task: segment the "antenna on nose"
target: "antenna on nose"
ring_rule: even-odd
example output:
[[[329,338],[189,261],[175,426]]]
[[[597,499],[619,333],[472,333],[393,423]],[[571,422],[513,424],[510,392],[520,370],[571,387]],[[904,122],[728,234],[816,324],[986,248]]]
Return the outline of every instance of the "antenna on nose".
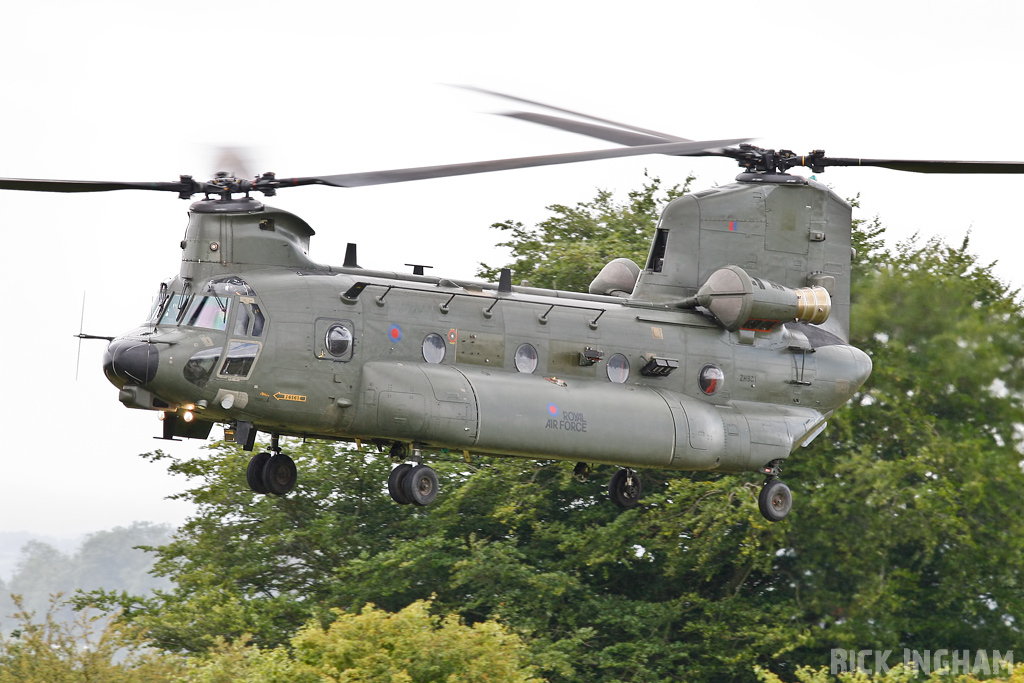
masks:
[[[84,314],[85,308],[86,292],[83,291],[80,319],[80,333],[74,336],[78,338],[78,350],[76,360],[76,366],[75,381],[77,382],[79,373],[80,361],[81,343],[83,339],[99,339],[111,341],[115,338],[111,336],[91,335],[82,333],[84,325]]]

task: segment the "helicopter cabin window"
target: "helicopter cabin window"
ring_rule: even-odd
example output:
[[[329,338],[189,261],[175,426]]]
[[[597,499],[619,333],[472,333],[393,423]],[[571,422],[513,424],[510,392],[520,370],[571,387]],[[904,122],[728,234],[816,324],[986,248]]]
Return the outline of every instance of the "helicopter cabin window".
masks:
[[[328,351],[331,355],[337,358],[343,358],[348,356],[352,343],[352,334],[348,327],[338,324],[334,324],[327,331],[325,339],[325,344]]]
[[[258,342],[234,340],[230,342],[221,367],[220,375],[243,379],[249,376],[261,346]]]
[[[446,352],[446,343],[439,333],[430,333],[424,339],[422,345],[422,353],[423,357],[426,362],[435,364],[440,363],[444,360]]]
[[[265,325],[265,319],[258,304],[250,297],[239,297],[238,304],[235,306],[236,310],[234,322],[232,326],[232,336],[261,336]]]
[[[314,326],[314,345],[312,350],[315,357],[319,360],[337,362],[347,362],[352,359],[355,345],[355,327],[352,321],[320,318],[316,320]],[[261,319],[257,319],[257,326]]]
[[[233,336],[243,336],[247,335],[252,317],[249,313],[249,307],[243,303],[237,307],[236,313],[236,317],[232,332]]]
[[[628,379],[630,370],[628,359],[622,353],[616,353],[609,358],[606,367],[607,376],[610,381],[616,383],[624,383]]]
[[[258,337],[262,335],[265,323],[265,318],[258,304],[252,304],[252,309],[254,321],[251,336]]]
[[[536,370],[538,363],[538,353],[535,347],[527,343],[523,343],[516,349],[514,360],[517,371],[528,374],[532,373]]]

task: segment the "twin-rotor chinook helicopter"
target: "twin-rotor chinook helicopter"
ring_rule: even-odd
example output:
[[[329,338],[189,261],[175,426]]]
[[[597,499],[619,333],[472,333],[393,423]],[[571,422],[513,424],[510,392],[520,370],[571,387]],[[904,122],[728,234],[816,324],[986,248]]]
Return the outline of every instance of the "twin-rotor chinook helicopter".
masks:
[[[425,449],[575,461],[577,475],[586,476],[591,462],[620,465],[608,488],[618,506],[633,507],[642,495],[636,467],[764,473],[758,507],[768,520],[781,521],[792,508],[791,490],[778,478],[781,464],[799,446],[807,446],[825,429],[828,418],[857,391],[872,371],[869,356],[849,344],[851,207],[825,186],[787,172],[793,167],[876,166],[906,171],[950,173],[1022,173],[1021,163],[847,159],[763,149],[735,140],[693,141],[562,110],[578,119],[515,111],[511,116],[626,145],[598,151],[357,174],[285,178],[266,173],[248,181],[221,174],[207,183],[182,175],[178,181],[153,183],[0,179],[0,189],[58,192],[93,192],[132,189],[176,192],[182,199],[206,195],[191,206],[178,275],[160,285],[155,304],[142,326],[110,340],[102,365],[124,406],[161,412],[164,438],[207,438],[214,423],[226,424],[226,435],[251,452],[258,431],[271,434],[271,450],[251,457],[247,482],[256,493],[287,494],[297,482],[296,464],[279,448],[280,435],[373,442],[400,461],[388,478],[389,493],[398,504],[428,505],[438,493],[437,473],[422,462]],[[614,259],[593,281],[588,294],[513,285],[507,268],[495,284],[362,268],[351,243],[341,267],[320,265],[307,256],[313,230],[301,218],[252,199],[253,191],[272,197],[281,188],[313,184],[352,187],[642,154],[730,157],[743,168],[735,183],[681,196],[665,206],[643,268],[626,259]]]

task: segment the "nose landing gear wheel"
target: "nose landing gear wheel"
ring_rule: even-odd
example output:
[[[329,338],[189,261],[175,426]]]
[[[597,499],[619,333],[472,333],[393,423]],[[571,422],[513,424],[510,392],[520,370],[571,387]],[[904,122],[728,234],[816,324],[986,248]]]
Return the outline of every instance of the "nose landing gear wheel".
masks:
[[[792,507],[792,494],[788,486],[778,479],[771,479],[764,484],[760,492],[758,501],[761,514],[768,520],[774,522],[780,521],[788,515]]]
[[[297,470],[293,460],[285,454],[278,453],[268,459],[263,470],[263,482],[268,492],[280,496],[287,495],[294,487],[297,480]]]
[[[614,474],[609,485],[609,496],[613,503],[622,508],[628,509],[636,506],[642,494],[642,485],[638,474],[633,470],[626,468],[618,471]]]
[[[436,472],[428,466],[420,464],[415,466],[406,474],[402,483],[402,493],[412,503],[419,506],[429,505],[437,495],[439,486]]]
[[[247,483],[253,492],[261,494],[265,494],[269,492],[263,481],[263,472],[267,463],[271,458],[270,454],[266,452],[260,452],[252,457],[247,467],[246,476]]]

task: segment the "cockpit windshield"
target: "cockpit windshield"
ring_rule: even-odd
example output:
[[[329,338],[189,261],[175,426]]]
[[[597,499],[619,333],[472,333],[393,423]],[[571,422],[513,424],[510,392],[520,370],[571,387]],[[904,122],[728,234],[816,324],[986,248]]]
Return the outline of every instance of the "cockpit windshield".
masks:
[[[149,322],[164,325],[179,325],[218,330],[226,330],[233,302],[236,297],[242,297],[243,303],[251,304],[254,327],[258,324],[262,328],[263,315],[252,299],[255,295],[251,287],[238,276],[226,276],[208,281],[199,294],[176,293],[168,296],[166,284],[162,286],[160,298],[150,315]],[[239,327],[239,321],[244,317],[242,325],[248,328],[250,314],[249,306],[243,306],[234,327]],[[261,332],[254,330],[252,334],[257,337]]]
[[[180,322],[183,325],[219,330],[225,330],[227,322],[230,300],[231,299],[213,296],[194,296],[188,308]]]
[[[218,330],[222,330],[226,328],[231,299],[222,297],[174,294],[158,324],[171,325],[177,324]]]
[[[156,324],[160,318],[164,307],[167,302],[169,295],[167,281],[160,284],[160,290],[155,298],[149,314],[146,319],[144,324]]]

